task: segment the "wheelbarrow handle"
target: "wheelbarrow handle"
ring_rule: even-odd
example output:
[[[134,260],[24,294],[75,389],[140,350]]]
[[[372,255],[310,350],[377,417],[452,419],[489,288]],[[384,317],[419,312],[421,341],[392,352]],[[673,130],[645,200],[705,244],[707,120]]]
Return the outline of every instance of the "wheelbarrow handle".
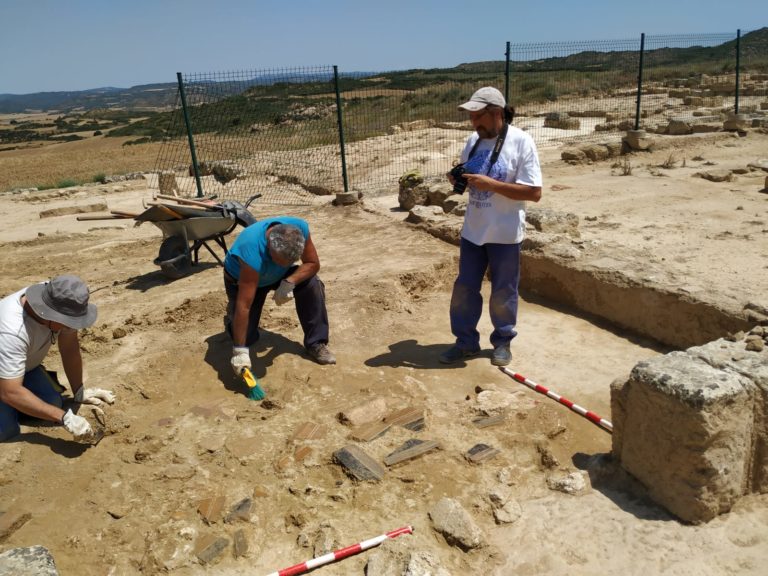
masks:
[[[173,200],[181,204],[186,204],[207,209],[212,210],[220,210],[224,207],[218,204],[210,204],[190,199],[165,195],[157,194],[156,198],[167,200]]]

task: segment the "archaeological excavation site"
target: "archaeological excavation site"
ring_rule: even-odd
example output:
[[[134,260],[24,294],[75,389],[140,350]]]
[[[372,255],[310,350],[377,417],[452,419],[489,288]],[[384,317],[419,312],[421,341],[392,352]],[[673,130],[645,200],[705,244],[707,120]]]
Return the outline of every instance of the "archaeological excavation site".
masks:
[[[273,120],[238,114],[226,123],[238,136],[207,124],[191,160],[184,130],[134,145],[134,132],[115,145],[100,135],[33,149],[53,170],[65,151],[83,165],[95,157],[129,159],[143,146],[153,146],[151,167],[66,186],[12,187],[0,194],[0,298],[63,273],[84,279],[99,317],[79,333],[85,386],[112,391],[114,404],[80,405],[77,413],[95,430],[92,443],[77,443],[63,426],[22,418],[20,434],[0,444],[0,574],[60,576],[314,574],[325,576],[575,575],[601,573],[657,575],[762,576],[768,556],[768,73],[744,72],[735,104],[731,70],[666,79],[650,74],[639,96],[632,73],[622,72],[622,88],[585,86],[578,94],[550,93],[521,103],[513,124],[532,135],[541,161],[542,195],[526,207],[517,322],[508,366],[493,366],[488,280],[482,283],[481,353],[447,365],[439,357],[454,343],[449,312],[469,194],[456,192],[446,175],[473,129],[464,116],[438,121],[410,114],[433,97],[432,87],[380,89],[388,78],[356,79],[344,100],[326,86],[290,87],[297,95]],[[319,261],[335,364],[320,364],[306,351],[296,304],[264,303],[257,340],[250,348],[252,380],[234,376],[223,259],[249,225],[280,215],[306,220]],[[341,110],[370,124],[350,124],[348,147],[324,139]],[[60,352],[53,345],[44,366],[58,373],[67,407],[74,402]],[[396,120],[381,126],[363,114],[366,99],[397,111]],[[278,144],[237,159],[232,149],[271,133]],[[272,106],[275,87],[258,84],[248,98]],[[0,173],[28,151],[0,149]],[[462,85],[445,99],[453,115],[456,100],[473,92]],[[547,89],[530,79],[528,92]],[[372,97],[365,82],[383,91]],[[129,124],[146,127],[143,115]]]

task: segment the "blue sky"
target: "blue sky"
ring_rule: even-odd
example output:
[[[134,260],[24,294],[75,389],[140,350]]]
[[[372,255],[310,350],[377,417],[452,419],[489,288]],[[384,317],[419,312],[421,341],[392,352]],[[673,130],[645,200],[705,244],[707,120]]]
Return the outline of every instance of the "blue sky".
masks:
[[[376,2],[340,0],[0,0],[0,93],[22,94],[43,91],[78,90],[108,86],[125,87],[156,82],[173,82],[177,71],[186,73],[251,70],[336,64],[342,72],[454,66],[464,62],[503,59],[506,41],[517,43],[624,39],[663,34],[725,33],[755,29],[768,25],[768,0],[714,0],[568,1],[562,0],[519,2],[512,0],[380,0]]]

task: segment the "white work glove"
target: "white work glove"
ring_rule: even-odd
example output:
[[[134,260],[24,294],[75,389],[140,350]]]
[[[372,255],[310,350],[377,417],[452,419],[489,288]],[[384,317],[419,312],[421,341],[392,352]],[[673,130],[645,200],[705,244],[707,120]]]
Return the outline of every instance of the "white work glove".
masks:
[[[82,385],[75,394],[74,397],[74,401],[83,404],[100,405],[105,402],[111,405],[115,400],[115,396],[113,392],[107,390],[96,388],[86,388]]]
[[[293,291],[295,287],[294,283],[287,280],[283,279],[278,287],[275,291],[273,298],[276,304],[281,305],[293,299]]]
[[[88,443],[94,438],[94,433],[90,424],[86,419],[73,413],[70,408],[64,415],[62,422],[65,429],[73,435],[76,441]]]
[[[236,375],[239,376],[245,368],[251,369],[251,364],[249,348],[247,347],[234,346],[231,359],[231,364]]]

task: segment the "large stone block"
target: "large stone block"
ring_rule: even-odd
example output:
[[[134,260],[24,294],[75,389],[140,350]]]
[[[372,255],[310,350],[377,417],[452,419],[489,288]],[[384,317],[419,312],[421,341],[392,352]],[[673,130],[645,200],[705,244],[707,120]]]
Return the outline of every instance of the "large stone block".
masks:
[[[622,139],[632,150],[647,150],[651,148],[654,142],[648,136],[645,130],[629,130]]]
[[[613,433],[613,453],[623,467],[647,488],[651,497],[681,519],[693,523],[705,522],[729,510],[740,497],[748,493],[768,491],[768,417],[765,410],[768,397],[768,352],[747,352],[744,341],[732,342],[718,340],[683,352],[675,352],[636,364],[627,381],[613,383],[611,392]]]
[[[57,576],[58,572],[56,568],[54,560],[49,551],[43,546],[38,545],[22,548],[14,548],[6,551],[0,554],[0,575],[27,576]]]

